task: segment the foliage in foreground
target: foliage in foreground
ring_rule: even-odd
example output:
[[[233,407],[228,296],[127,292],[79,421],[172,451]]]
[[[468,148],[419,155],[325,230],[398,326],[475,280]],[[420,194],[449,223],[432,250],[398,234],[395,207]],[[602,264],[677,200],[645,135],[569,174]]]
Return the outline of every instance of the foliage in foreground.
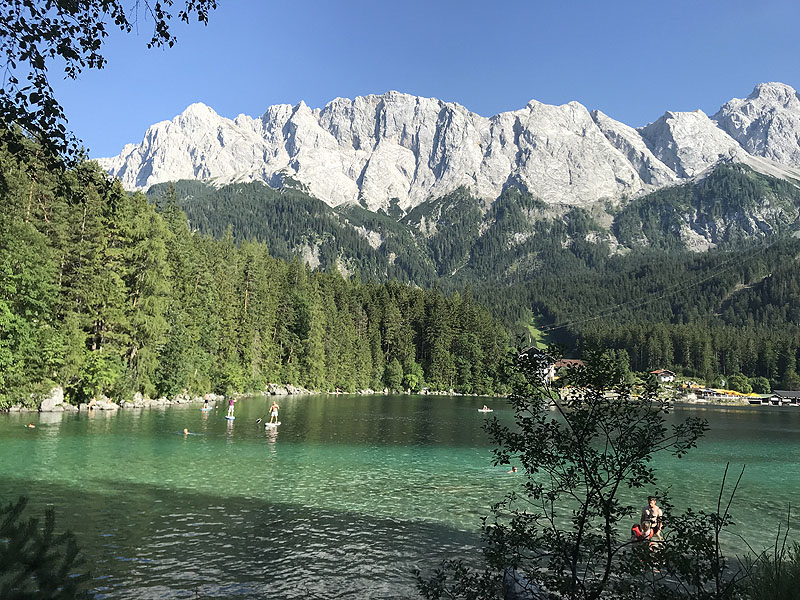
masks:
[[[781,543],[777,539],[771,553],[763,553],[754,560],[747,580],[744,585],[745,595],[749,600],[793,600],[800,596],[800,543],[796,542],[787,545],[788,529]]]
[[[41,527],[37,518],[23,519],[22,515],[28,500],[22,497],[16,502],[0,508],[0,598],[7,600],[37,600],[41,599],[64,600],[88,600],[93,596],[84,588],[91,576],[87,573],[77,573],[84,565],[74,535],[69,532],[56,534],[54,510],[50,507],[46,510],[44,523]]]
[[[687,453],[708,428],[704,419],[690,418],[667,427],[665,416],[670,407],[659,395],[657,386],[648,386],[637,398],[613,354],[594,352],[587,357],[587,367],[571,371],[566,385],[556,389],[545,377],[548,357],[532,349],[518,357],[519,376],[510,400],[516,415],[514,427],[503,426],[496,418],[486,426],[495,446],[495,464],[521,463],[526,476],[521,491],[510,494],[493,506],[483,525],[485,567],[478,572],[458,559],[443,563],[429,579],[416,572],[418,588],[423,597],[484,599],[505,597],[511,577],[521,582],[516,597],[591,600],[607,597],[635,600],[646,598],[669,599],[684,598],[718,600],[734,598],[741,572],[731,568],[719,549],[719,535],[731,522],[727,506],[722,506],[722,493],[715,511],[689,511],[669,518],[663,540],[653,545],[629,540],[630,523],[638,521],[640,506],[629,503],[632,496],[643,499],[656,488],[657,476],[650,464],[655,453],[670,453],[678,459]],[[662,507],[670,508],[668,498],[661,496]]]
[[[5,68],[4,84],[0,92],[0,122],[18,126],[28,135],[42,141],[52,158],[69,162],[80,158],[81,150],[78,140],[66,130],[67,118],[48,80],[48,67],[63,68],[64,77],[75,80],[84,69],[102,69],[106,63],[102,47],[109,30],[117,28],[126,33],[130,33],[152,17],[153,32],[147,47],[172,47],[177,40],[171,30],[173,16],[187,23],[193,19],[206,24],[210,12],[217,7],[215,0],[187,0],[182,9],[173,12],[172,1],[136,1],[130,9],[120,0],[83,0],[79,2],[46,2],[39,0],[6,0],[0,4],[0,59]]]

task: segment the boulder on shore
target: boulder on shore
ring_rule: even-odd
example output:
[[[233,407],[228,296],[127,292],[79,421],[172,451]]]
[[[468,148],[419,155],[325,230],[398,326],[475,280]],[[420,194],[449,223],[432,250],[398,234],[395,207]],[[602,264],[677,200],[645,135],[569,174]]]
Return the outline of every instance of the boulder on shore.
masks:
[[[51,389],[48,395],[43,398],[39,405],[39,412],[48,412],[63,411],[64,391],[59,385]]]
[[[99,410],[117,410],[119,406],[107,397],[101,394],[99,398],[96,398],[91,401],[88,408],[93,408]]]
[[[308,394],[312,392],[304,388],[288,384],[287,383],[286,389],[288,394],[293,395]]]

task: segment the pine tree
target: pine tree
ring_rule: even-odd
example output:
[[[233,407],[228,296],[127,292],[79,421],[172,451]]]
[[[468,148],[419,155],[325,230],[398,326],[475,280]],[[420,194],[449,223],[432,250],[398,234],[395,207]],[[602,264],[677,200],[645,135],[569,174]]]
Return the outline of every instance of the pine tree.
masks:
[[[56,535],[54,510],[50,508],[45,511],[45,521],[41,526],[36,518],[25,520],[22,515],[28,500],[23,497],[16,502],[0,508],[0,597],[9,600],[37,600],[43,598],[55,600],[87,600],[93,596],[85,589],[91,575],[79,572],[85,564],[74,536],[68,532]]]
[[[156,213],[141,193],[131,196],[131,216],[128,224],[125,262],[129,312],[129,341],[126,353],[127,365],[133,378],[134,388],[148,395],[156,394],[154,380],[161,350],[167,342],[168,323],[165,317],[171,299],[169,282],[170,274],[167,256],[167,240],[170,232],[161,216]]]
[[[303,375],[303,385],[313,390],[322,390],[326,388],[325,366],[326,362],[325,343],[326,320],[318,282],[315,279],[313,287],[309,312],[309,324],[307,336],[303,343],[303,350],[301,368]]]

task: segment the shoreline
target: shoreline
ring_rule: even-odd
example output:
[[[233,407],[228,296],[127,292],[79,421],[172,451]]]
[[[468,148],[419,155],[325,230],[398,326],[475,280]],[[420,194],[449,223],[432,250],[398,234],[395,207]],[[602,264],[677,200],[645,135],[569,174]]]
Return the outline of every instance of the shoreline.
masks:
[[[86,412],[95,410],[108,411],[138,409],[167,406],[203,403],[207,400],[210,405],[229,399],[225,395],[210,393],[199,395],[184,391],[171,398],[163,397],[151,399],[138,392],[129,400],[115,401],[103,395],[87,403],[71,404],[65,401],[63,388],[54,385],[51,391],[32,405],[15,404],[0,410],[0,414],[28,413]],[[234,399],[264,396],[333,395],[387,395],[391,392],[387,389],[375,390],[368,388],[353,392],[333,391],[316,391],[289,384],[268,384],[263,390],[233,394]],[[394,393],[401,395],[460,396],[494,398],[495,396],[456,393],[454,390],[440,391],[427,390],[414,393],[404,390]]]
[[[733,408],[776,409],[800,408],[800,405],[794,404],[755,404],[745,401],[708,401],[676,400],[671,402],[672,405],[684,408],[695,408],[710,407]]]
[[[186,392],[178,394],[172,398],[162,397],[155,399],[148,398],[138,393],[130,400],[114,401],[104,396],[91,402],[75,405],[64,402],[62,389],[57,386],[36,406],[13,405],[0,411],[0,414],[34,413],[87,412],[96,410],[103,411],[131,410],[179,405],[200,404],[207,402],[213,406],[228,399],[225,395],[210,393],[199,395],[193,395]],[[754,404],[743,398],[709,399],[674,398],[670,402],[673,407],[697,409],[705,407],[726,408],[768,408],[800,408],[800,404],[780,404],[764,403]],[[390,391],[366,389],[353,392],[321,392],[290,385],[269,384],[264,390],[245,393],[238,393],[233,396],[236,400],[261,396],[340,395],[388,395]],[[457,393],[453,391],[433,391],[413,393],[402,391],[397,395],[459,396],[504,399],[504,396],[489,396]]]
[[[16,404],[0,411],[0,413],[44,413],[106,411],[126,410],[190,404],[207,403],[214,405],[218,402],[223,402],[228,398],[222,394],[209,393],[198,395],[185,391],[176,395],[171,398],[163,397],[152,399],[137,392],[130,400],[122,400],[117,402],[103,395],[88,402],[75,405],[64,401],[63,387],[54,386],[49,393],[32,406]],[[263,390],[256,392],[233,394],[234,399],[253,397],[261,395],[267,396],[300,395],[317,393],[312,391],[290,385],[282,386],[275,384],[270,384]]]

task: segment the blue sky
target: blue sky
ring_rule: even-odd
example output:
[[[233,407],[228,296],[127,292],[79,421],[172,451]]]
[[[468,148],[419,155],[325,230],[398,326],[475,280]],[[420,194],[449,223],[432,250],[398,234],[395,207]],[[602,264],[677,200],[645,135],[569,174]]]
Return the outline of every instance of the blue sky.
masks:
[[[330,1],[254,2],[220,0],[208,26],[175,24],[178,44],[169,50],[146,49],[152,23],[141,18],[139,35],[113,34],[104,48],[109,65],[102,71],[85,71],[78,81],[61,81],[60,73],[52,69],[51,78],[74,131],[96,157],[117,155],[125,143],[138,143],[149,125],[175,116],[198,100],[229,119],[241,113],[259,117],[271,104],[305,102],[314,109],[335,98],[398,91],[456,102],[483,116],[524,107],[530,99],[556,105],[574,100],[632,126],[642,126],[668,111],[702,110],[711,115],[730,98],[747,96],[758,82],[781,81],[800,90],[800,3],[787,0],[713,0],[572,2],[411,0],[400,2],[349,0]]]

